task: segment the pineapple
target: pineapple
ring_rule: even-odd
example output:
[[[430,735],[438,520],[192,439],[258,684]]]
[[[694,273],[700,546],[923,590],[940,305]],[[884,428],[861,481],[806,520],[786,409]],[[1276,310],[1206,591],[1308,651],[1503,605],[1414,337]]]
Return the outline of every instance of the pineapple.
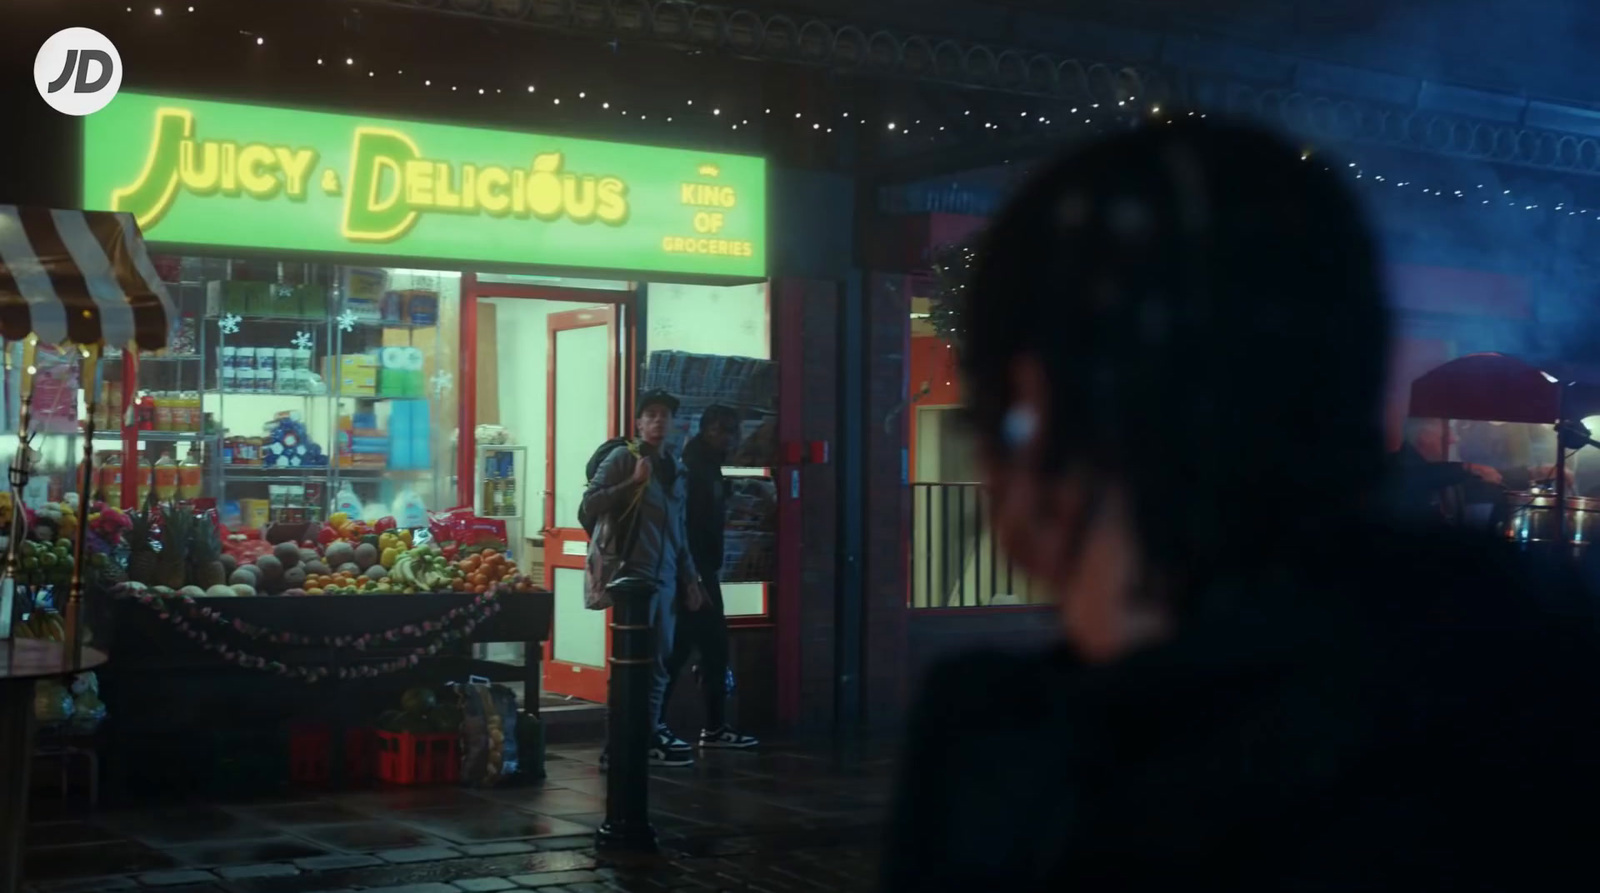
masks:
[[[185,509],[175,506],[168,506],[161,509],[161,549],[157,557],[156,583],[174,589],[181,589],[186,583],[188,561],[196,518]]]
[[[227,574],[221,561],[222,543],[216,526],[205,519],[194,522],[189,555],[190,581],[204,589],[225,584]]]
[[[147,586],[155,584],[158,561],[157,553],[152,544],[151,512],[136,511],[130,513],[131,527],[127,535],[129,550],[127,577],[131,580]]]

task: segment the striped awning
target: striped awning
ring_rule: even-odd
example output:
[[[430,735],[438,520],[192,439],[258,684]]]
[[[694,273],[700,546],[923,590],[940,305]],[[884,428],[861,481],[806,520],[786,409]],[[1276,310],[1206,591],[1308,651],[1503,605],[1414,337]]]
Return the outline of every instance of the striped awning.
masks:
[[[22,207],[0,204],[0,336],[15,342],[34,332],[42,342],[123,347],[132,342],[145,351],[165,348],[175,316],[172,302],[148,255],[144,241],[131,214]]]

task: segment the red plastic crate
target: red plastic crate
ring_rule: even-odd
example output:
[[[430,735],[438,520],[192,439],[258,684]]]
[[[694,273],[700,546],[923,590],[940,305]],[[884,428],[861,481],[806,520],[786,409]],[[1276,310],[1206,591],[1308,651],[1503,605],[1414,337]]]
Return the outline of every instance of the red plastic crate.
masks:
[[[420,734],[378,731],[376,735],[378,744],[378,778],[386,782],[404,785],[439,784],[459,782],[459,735],[454,733],[436,734]]]
[[[291,727],[289,746],[289,778],[291,783],[305,785],[327,784],[331,779],[332,731],[327,725],[303,724]],[[375,748],[375,740],[371,731],[366,729],[347,729],[346,734],[345,754],[346,780],[361,781],[370,777]]]

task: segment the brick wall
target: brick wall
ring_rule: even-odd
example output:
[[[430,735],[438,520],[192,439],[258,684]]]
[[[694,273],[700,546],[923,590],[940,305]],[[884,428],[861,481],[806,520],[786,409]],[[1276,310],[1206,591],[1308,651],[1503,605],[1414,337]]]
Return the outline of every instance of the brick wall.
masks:
[[[779,584],[773,591],[772,614],[776,625],[777,721],[784,726],[815,731],[829,728],[833,719],[834,687],[834,614],[837,580],[838,479],[836,466],[831,463],[781,467],[775,470],[779,496]],[[787,444],[836,443],[838,430],[837,396],[839,366],[838,333],[841,291],[838,282],[779,278],[772,287],[780,382],[780,441]],[[795,474],[799,474],[798,499],[793,498]]]

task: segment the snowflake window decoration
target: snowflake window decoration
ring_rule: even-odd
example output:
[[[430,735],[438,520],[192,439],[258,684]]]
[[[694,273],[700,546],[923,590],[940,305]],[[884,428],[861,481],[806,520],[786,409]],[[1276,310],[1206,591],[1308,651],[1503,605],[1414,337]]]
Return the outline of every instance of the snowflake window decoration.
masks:
[[[299,350],[308,350],[312,349],[314,343],[311,333],[304,331],[299,331],[294,337],[292,341],[292,346]]]
[[[294,292],[294,286],[283,284],[277,284],[272,287],[272,294],[275,299],[286,299],[293,296]]]
[[[357,320],[356,314],[352,311],[347,309],[340,314],[337,319],[338,327],[341,332],[351,332],[355,327]]]
[[[219,329],[224,334],[237,334],[240,328],[241,321],[241,317],[231,313],[223,316],[219,321]]]
[[[436,395],[440,397],[450,391],[453,385],[453,376],[449,371],[439,370],[432,376],[431,383]]]

